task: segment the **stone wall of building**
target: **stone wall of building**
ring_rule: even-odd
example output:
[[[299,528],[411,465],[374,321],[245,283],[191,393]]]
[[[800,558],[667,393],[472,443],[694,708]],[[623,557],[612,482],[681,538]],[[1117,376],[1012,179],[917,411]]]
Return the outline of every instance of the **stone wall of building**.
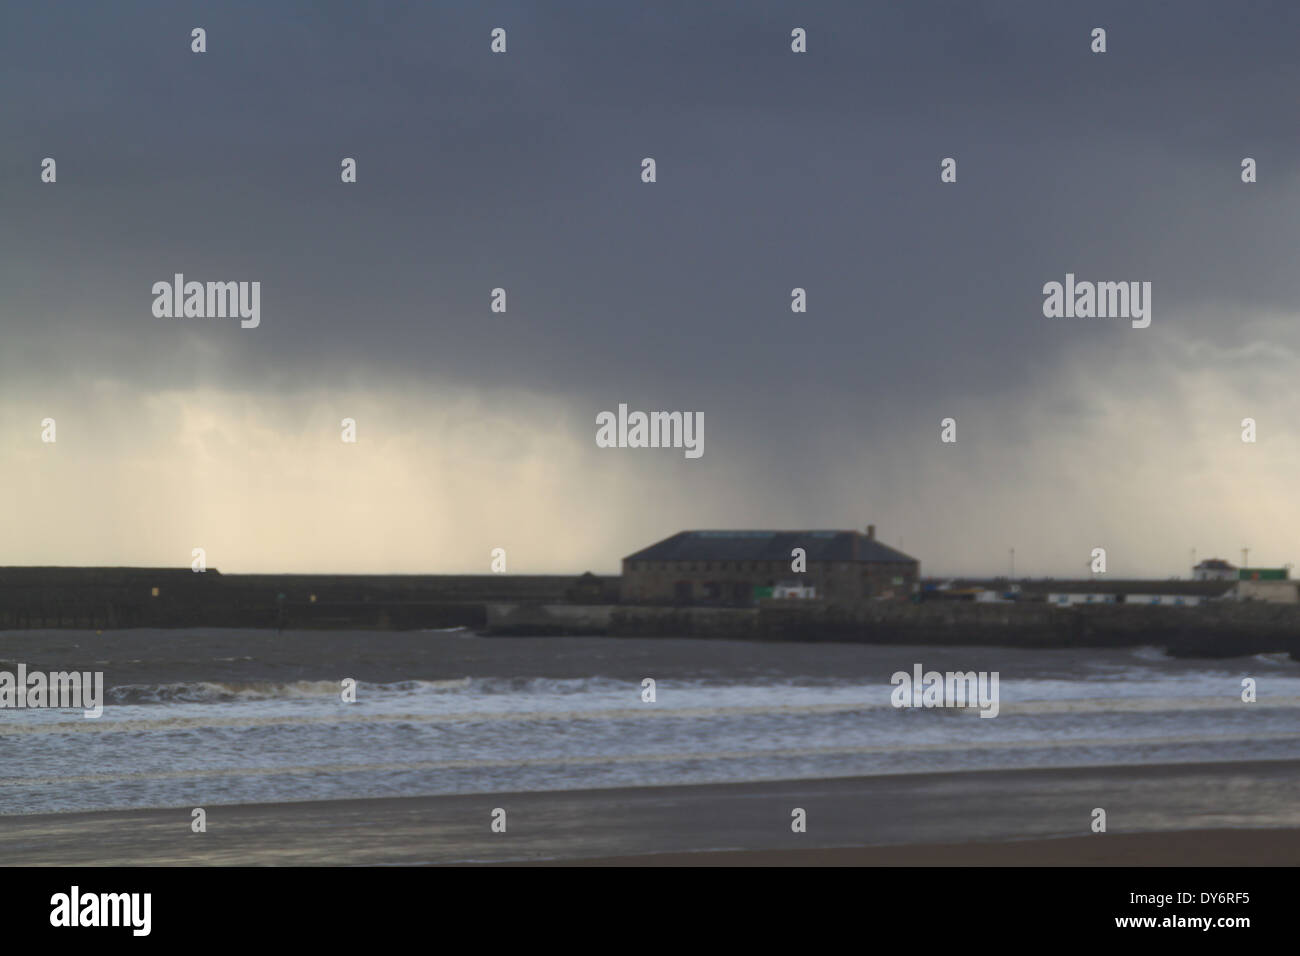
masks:
[[[820,562],[810,561],[805,572],[792,572],[790,561],[709,561],[671,562],[626,560],[623,567],[621,601],[626,604],[649,604],[747,606],[755,603],[754,588],[772,587],[781,582],[795,582],[816,588],[818,598],[829,603],[851,605],[863,600],[911,597],[920,571],[917,563]]]

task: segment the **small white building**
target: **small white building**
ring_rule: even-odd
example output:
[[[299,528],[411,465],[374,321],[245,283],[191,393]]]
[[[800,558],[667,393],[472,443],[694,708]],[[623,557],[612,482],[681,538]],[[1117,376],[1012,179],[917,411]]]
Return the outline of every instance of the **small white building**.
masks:
[[[1203,597],[1195,595],[1145,594],[1127,594],[1123,600],[1126,605],[1186,606],[1196,606],[1202,603]]]
[[[1048,603],[1055,606],[1064,606],[1084,604],[1117,604],[1117,594],[1059,592],[1053,592],[1048,595]]]
[[[1234,589],[1224,597],[1242,601],[1260,601],[1272,603],[1300,603],[1300,591],[1297,586],[1299,582],[1291,580],[1241,580]]]
[[[1238,580],[1238,568],[1223,559],[1211,558],[1202,561],[1193,568],[1193,578],[1198,581],[1219,580]]]

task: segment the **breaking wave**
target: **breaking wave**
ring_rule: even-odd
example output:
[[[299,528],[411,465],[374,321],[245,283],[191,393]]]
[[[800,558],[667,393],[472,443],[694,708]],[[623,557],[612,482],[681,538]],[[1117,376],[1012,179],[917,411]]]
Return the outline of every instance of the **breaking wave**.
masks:
[[[340,692],[341,681],[313,681],[274,682],[270,681],[226,682],[207,681],[119,685],[108,689],[106,693],[109,703],[119,704],[212,703],[242,701],[307,699],[337,696]],[[373,692],[427,692],[438,693],[468,689],[471,683],[470,677],[432,681],[412,680],[386,684],[358,683],[358,690]]]

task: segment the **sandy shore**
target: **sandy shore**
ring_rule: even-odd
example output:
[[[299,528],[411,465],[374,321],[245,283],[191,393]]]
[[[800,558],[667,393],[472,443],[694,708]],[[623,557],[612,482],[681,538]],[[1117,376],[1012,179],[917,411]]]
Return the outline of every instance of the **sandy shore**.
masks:
[[[585,862],[655,865],[1300,865],[1300,761],[1253,762],[970,772],[727,784],[206,806],[207,832],[191,832],[191,807],[0,817],[0,861],[10,865],[337,865]],[[1109,833],[1090,833],[1091,810],[1106,808]],[[807,833],[791,832],[793,809],[806,810]],[[506,833],[492,831],[493,811],[506,810]]]

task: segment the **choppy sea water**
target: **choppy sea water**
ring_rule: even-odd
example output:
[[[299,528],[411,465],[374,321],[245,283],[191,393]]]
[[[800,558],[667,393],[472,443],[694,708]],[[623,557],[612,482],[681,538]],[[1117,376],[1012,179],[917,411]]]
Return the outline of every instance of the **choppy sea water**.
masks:
[[[458,633],[278,635],[267,632],[154,632],[106,637],[86,632],[0,634],[0,669],[71,666],[104,671],[107,691],[103,717],[85,720],[80,711],[0,710],[0,814],[371,797],[713,783],[945,771],[1300,758],[1300,665],[1280,654],[1211,661],[1172,660],[1156,649],[1040,651],[632,639],[497,639]],[[890,675],[919,663],[926,670],[997,670],[1001,711],[992,720],[971,709],[897,709],[891,703]],[[355,704],[340,699],[342,677],[358,680]],[[1241,702],[1243,676],[1257,681],[1257,703]],[[642,702],[643,677],[656,679],[656,702]]]

